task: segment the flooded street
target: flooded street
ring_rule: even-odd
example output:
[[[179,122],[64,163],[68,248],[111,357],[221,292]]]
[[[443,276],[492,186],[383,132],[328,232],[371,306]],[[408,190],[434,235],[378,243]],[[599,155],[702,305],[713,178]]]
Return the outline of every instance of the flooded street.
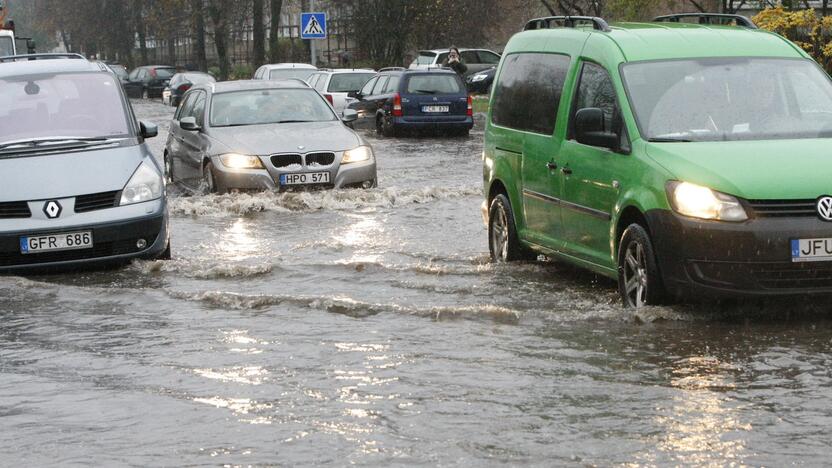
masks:
[[[207,465],[527,465],[826,465],[832,453],[828,428],[832,426],[832,314],[827,300],[653,308],[637,313],[621,308],[614,282],[553,262],[492,266],[480,213],[482,128],[477,126],[469,139],[383,139],[367,133],[378,158],[379,189],[329,192],[189,196],[172,187],[170,200],[173,261],[140,262],[116,271],[32,277],[0,277],[0,465],[89,464],[112,466]],[[156,102],[134,101],[137,117],[159,123],[160,135],[149,143],[161,158],[172,110]]]

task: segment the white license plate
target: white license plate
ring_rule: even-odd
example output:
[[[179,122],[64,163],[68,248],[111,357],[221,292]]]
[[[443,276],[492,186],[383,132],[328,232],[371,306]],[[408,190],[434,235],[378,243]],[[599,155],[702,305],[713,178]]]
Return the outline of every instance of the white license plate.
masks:
[[[85,249],[93,247],[92,231],[84,231],[82,232],[77,232],[47,235],[20,237],[20,249],[22,254],[31,254],[50,251]]]
[[[449,106],[445,105],[431,105],[427,106],[423,106],[421,110],[425,113],[448,113],[449,111]]]
[[[313,172],[311,173],[303,173],[281,174],[279,180],[281,185],[296,185],[319,184],[325,184],[330,182],[330,172]]]
[[[832,261],[832,238],[817,238],[813,239],[795,239],[791,240],[791,254],[793,262],[828,261]]]

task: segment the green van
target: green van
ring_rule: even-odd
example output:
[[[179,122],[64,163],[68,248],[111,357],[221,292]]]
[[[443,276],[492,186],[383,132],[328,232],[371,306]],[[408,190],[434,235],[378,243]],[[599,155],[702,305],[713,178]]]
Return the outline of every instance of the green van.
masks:
[[[485,134],[483,216],[488,226],[491,256],[496,262],[535,258],[539,253],[558,258],[617,280],[626,306],[637,307],[675,299],[832,293],[832,83],[826,73],[799,47],[778,35],[760,30],[748,19],[734,15],[692,14],[662,17],[651,23],[622,23],[611,26],[598,17],[553,17],[533,20],[508,43],[498,69]]]

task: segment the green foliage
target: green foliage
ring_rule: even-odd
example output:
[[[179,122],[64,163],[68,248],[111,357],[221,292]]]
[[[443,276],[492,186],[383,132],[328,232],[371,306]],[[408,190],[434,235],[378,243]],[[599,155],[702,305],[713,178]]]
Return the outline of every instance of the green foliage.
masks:
[[[246,65],[238,64],[233,66],[228,79],[235,80],[240,80],[251,79],[254,73],[254,68],[250,65]]]

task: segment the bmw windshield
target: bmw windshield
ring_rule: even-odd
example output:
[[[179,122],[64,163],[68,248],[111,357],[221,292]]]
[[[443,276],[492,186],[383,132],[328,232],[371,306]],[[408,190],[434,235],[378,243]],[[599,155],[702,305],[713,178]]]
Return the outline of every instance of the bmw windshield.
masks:
[[[224,127],[269,124],[332,121],[337,120],[336,116],[323,98],[316,92],[308,88],[296,89],[266,89],[239,91],[215,94],[212,99],[210,118],[211,127]]]
[[[11,142],[62,138],[79,140],[88,139],[107,139],[131,136],[128,117],[121,95],[120,87],[112,73],[69,73],[65,74],[21,76],[0,79],[0,146]]]
[[[643,138],[656,142],[763,140],[779,139],[832,138],[832,84],[827,76],[814,62],[807,60],[756,58],[728,58],[724,59],[680,60],[633,63],[622,66],[622,73],[629,98]]]

